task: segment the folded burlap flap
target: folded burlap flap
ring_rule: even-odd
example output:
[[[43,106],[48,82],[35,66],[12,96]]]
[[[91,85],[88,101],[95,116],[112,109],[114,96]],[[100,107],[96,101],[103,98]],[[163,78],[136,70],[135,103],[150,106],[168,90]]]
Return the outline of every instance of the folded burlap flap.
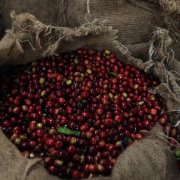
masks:
[[[10,28],[11,24],[11,20],[9,14],[12,10],[16,10],[17,13],[22,13],[27,12],[31,13],[37,17],[41,22],[51,25],[65,26],[70,27],[75,27],[79,26],[83,24],[88,20],[92,20],[97,19],[106,20],[107,25],[113,26],[113,28],[118,29],[118,40],[129,48],[129,49],[134,56],[147,58],[148,56],[146,49],[148,48],[148,42],[150,41],[152,34],[155,30],[157,26],[163,28],[169,29],[173,37],[178,40],[179,39],[180,19],[180,9],[179,0],[108,0],[110,1],[102,0],[54,0],[52,4],[50,0],[28,0],[24,1],[18,0],[0,0],[0,12],[1,12],[5,28],[5,29]],[[179,45],[176,43],[178,45],[174,45],[176,51],[179,53],[178,49]]]

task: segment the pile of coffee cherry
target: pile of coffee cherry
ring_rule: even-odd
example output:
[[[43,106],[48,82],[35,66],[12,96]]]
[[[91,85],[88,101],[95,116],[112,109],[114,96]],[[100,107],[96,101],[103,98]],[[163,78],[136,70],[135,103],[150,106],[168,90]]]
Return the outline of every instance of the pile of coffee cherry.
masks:
[[[168,119],[168,115],[164,113],[164,106],[163,99],[158,95],[151,94],[150,90],[161,83],[151,75],[147,75],[142,71],[130,65],[125,64],[117,58],[115,53],[108,50],[99,51],[94,49],[89,49],[81,48],[73,51],[56,55],[35,61],[28,65],[18,67],[10,73],[1,77],[0,98],[0,124],[3,131],[11,141],[15,144],[25,157],[29,158],[33,158],[37,157],[42,159],[46,168],[50,173],[66,179],[68,178],[77,179],[98,176],[109,176],[118,156],[131,144],[135,141],[143,138],[142,130],[149,130],[159,121],[164,127],[165,131],[171,131],[170,136],[180,139],[180,134],[177,133],[177,129],[165,124]]]

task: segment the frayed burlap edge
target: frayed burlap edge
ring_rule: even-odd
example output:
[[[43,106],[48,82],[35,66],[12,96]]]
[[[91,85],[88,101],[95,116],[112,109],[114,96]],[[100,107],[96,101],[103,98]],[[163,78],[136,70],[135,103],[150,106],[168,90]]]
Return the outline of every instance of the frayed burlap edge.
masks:
[[[34,16],[27,13],[18,15],[16,16],[14,12],[11,15],[13,21],[11,30],[7,30],[6,34],[0,42],[0,50],[1,58],[0,65],[11,65],[24,64],[29,62],[33,60],[33,58],[38,56],[40,58],[46,56],[51,55],[59,48],[60,52],[66,51],[69,49],[76,48],[83,45],[88,44],[87,41],[89,41],[89,46],[92,46],[96,43],[90,40],[95,38],[97,38],[97,41],[102,39],[102,37],[107,37],[107,41],[113,41],[117,35],[117,31],[110,27],[105,26],[104,22],[100,22],[96,20],[84,24],[80,27],[71,29],[72,28],[61,27],[57,27],[49,25],[45,25],[38,21]],[[34,54],[32,57],[26,57],[27,49],[29,49],[29,53]],[[81,41],[81,43],[74,43],[72,42],[84,38],[84,41]],[[26,60],[24,62],[16,57],[18,56]],[[26,49],[26,53],[24,53],[24,49]]]
[[[178,0],[172,0],[174,1],[170,0],[159,0],[160,5],[167,11],[171,12],[172,13],[176,13],[180,14],[180,1]]]

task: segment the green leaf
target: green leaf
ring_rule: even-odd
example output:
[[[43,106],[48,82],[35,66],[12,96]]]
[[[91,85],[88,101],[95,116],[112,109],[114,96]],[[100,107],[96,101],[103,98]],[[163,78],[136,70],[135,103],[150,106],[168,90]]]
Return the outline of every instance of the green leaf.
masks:
[[[114,72],[110,72],[108,73],[116,77],[118,76],[118,74]]]
[[[176,152],[175,153],[177,158],[180,158],[180,150],[176,150]]]
[[[57,129],[58,133],[69,135],[80,136],[80,131],[78,131],[72,130],[66,127],[60,127]]]
[[[133,142],[131,138],[128,138],[128,142],[130,143]]]
[[[77,106],[80,107],[84,107],[84,104],[82,102],[78,102]]]
[[[122,132],[120,132],[120,136],[123,136],[125,134]]]

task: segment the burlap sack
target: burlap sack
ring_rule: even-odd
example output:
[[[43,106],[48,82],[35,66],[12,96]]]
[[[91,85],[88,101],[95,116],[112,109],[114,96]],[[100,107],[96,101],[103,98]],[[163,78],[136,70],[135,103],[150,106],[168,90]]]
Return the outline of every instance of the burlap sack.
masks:
[[[89,20],[99,19],[107,21],[107,25],[113,26],[116,29],[118,29],[118,40],[129,48],[129,49],[134,56],[147,58],[147,51],[152,34],[155,30],[157,26],[168,29],[172,34],[173,38],[178,40],[180,36],[179,30],[180,28],[180,7],[179,0],[107,0],[53,0],[53,4],[51,0],[28,0],[24,1],[20,0],[0,0],[0,11],[2,14],[5,29],[10,28],[11,20],[9,15],[12,10],[14,10],[18,13],[28,12],[34,15],[42,22],[47,24],[71,27],[77,27]],[[179,44],[177,46],[175,43],[174,47],[179,56],[180,55],[178,50]]]
[[[63,11],[63,6],[65,5],[61,3],[63,3],[63,0],[53,0],[53,2],[50,0],[25,0],[1,0],[0,3],[0,11],[2,15],[4,27],[6,29],[11,27],[11,19],[9,15],[10,14],[12,10],[14,10],[18,13],[23,13],[28,12],[35,15],[38,19],[44,23],[54,25],[63,25],[61,24],[60,24],[62,20],[60,19],[62,14],[61,15],[61,11]]]
[[[82,46],[87,47],[93,47],[99,49],[107,48],[115,51],[124,62],[130,64],[156,76],[161,80],[161,85],[154,89],[154,93],[159,93],[165,98],[166,102],[167,111],[172,112],[177,111],[180,106],[180,88],[178,82],[178,72],[174,72],[172,65],[174,62],[173,54],[169,47],[172,41],[167,30],[163,29],[157,28],[150,43],[149,58],[145,61],[133,57],[125,46],[120,43],[117,39],[117,35],[118,31],[109,26],[104,25],[102,22],[96,21],[86,23],[78,28],[68,28],[46,25],[37,20],[33,15],[27,14],[16,15],[12,13],[13,22],[11,30],[8,30],[6,34],[0,42],[0,66],[11,65],[24,64],[36,59],[59,52],[62,52],[78,48]],[[104,179],[130,179],[139,180],[150,179],[159,180],[170,179],[168,180],[180,179],[179,173],[176,167],[175,161],[166,144],[167,142],[158,137],[162,130],[158,128],[151,133],[154,134],[141,141],[137,142],[132,145],[119,157],[112,174],[112,176]],[[9,141],[4,139],[0,141],[2,153],[0,153],[1,165],[0,175],[3,179],[11,180],[20,179],[32,179],[36,177],[38,179],[51,179],[40,165],[39,162],[26,160],[19,154],[14,146],[10,147]],[[15,159],[16,166],[11,166],[7,167],[6,161],[10,161],[13,163],[13,159]],[[175,121],[175,115],[171,117]],[[105,178],[96,178],[100,180]],[[5,167],[7,171],[3,171]],[[180,65],[177,62],[176,66]],[[4,158],[6,155],[6,160]]]

